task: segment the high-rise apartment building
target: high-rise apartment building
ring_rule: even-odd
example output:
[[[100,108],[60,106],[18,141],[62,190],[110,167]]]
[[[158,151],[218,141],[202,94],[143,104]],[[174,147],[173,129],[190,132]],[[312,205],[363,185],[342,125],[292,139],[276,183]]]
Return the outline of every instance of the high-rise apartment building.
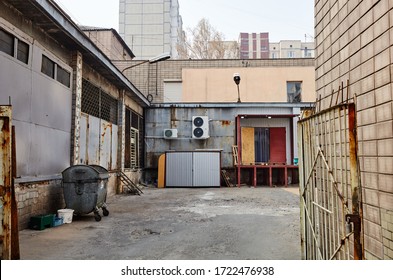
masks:
[[[240,33],[240,39],[239,37],[240,45],[240,59],[269,59],[269,33],[265,32],[266,33]]]
[[[179,5],[178,0],[119,0],[119,33],[135,55],[137,59],[149,59],[163,53],[169,52],[173,58],[177,58],[177,44],[179,39],[179,35],[182,30],[182,20],[179,14]]]

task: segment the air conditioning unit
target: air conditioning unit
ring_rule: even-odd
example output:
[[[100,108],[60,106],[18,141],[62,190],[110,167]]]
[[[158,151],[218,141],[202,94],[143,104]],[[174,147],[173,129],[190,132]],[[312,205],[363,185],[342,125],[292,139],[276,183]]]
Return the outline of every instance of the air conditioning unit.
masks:
[[[199,139],[204,139],[209,138],[209,121],[208,116],[193,116],[192,119],[192,138]]]
[[[164,129],[164,138],[170,139],[171,138],[177,138],[178,136],[178,130],[176,129]]]

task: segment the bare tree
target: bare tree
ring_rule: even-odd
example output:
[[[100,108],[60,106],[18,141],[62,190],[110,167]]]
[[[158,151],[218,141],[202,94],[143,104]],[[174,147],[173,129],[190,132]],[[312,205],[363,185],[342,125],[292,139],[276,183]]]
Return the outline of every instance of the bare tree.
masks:
[[[226,42],[222,33],[217,31],[214,27],[212,27],[207,19],[203,18],[198,23],[196,27],[188,30],[188,36],[184,31],[180,36],[180,43],[177,45],[177,49],[180,59],[214,59],[235,58],[239,58],[239,49],[236,41]]]

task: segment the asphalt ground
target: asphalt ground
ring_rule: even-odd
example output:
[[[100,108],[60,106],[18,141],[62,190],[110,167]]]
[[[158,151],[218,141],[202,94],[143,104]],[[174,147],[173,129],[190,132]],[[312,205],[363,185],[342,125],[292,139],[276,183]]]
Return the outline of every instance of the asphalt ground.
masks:
[[[41,230],[26,229],[19,232],[20,254],[22,260],[297,260],[301,259],[300,243],[299,196],[298,186],[286,187],[197,188],[144,188],[141,196],[126,194],[110,196],[107,200],[109,216],[103,216],[100,222],[95,221],[93,213],[81,216],[74,216],[71,223]]]

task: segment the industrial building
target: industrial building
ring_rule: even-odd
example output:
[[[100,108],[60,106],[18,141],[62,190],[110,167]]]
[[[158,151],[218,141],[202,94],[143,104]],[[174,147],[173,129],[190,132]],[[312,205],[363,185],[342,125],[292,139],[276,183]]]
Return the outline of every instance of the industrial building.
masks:
[[[144,111],[150,104],[146,97],[114,66],[107,55],[102,52],[84,32],[52,1],[6,1],[0,1],[0,82],[1,86],[0,105],[6,105],[4,112],[13,113],[2,116],[2,137],[6,137],[3,148],[7,151],[11,142],[7,140],[11,132],[11,123],[15,128],[16,154],[13,173],[20,228],[27,227],[30,217],[46,213],[53,213],[64,206],[61,172],[71,165],[82,164],[98,164],[109,171],[108,194],[110,195],[120,191],[119,170],[137,182],[141,177],[139,167],[143,159],[142,154],[135,153],[136,146],[143,142],[144,128],[143,123]],[[129,58],[134,56],[121,40],[119,35],[110,30],[110,36],[115,42],[121,57]],[[11,158],[10,153],[1,151],[7,163]],[[1,168],[3,175],[7,176],[11,170]],[[9,190],[2,180],[2,190]]]
[[[221,60],[167,60],[152,64],[139,61],[125,62],[115,62],[115,64],[152,102],[146,113],[145,121],[146,131],[145,162],[144,171],[146,182],[155,183],[159,177],[159,158],[168,151],[187,152],[198,150],[220,150],[221,154],[220,168],[228,171],[232,183],[238,185],[245,183],[254,186],[284,185],[297,182],[297,120],[302,109],[311,107],[315,99],[314,66],[314,59],[282,59],[278,60],[260,59],[225,59]],[[193,120],[196,116],[206,118],[207,133],[204,138],[193,135]],[[234,80],[234,73],[240,76],[238,88]],[[164,136],[167,129],[173,133],[171,137]]]

